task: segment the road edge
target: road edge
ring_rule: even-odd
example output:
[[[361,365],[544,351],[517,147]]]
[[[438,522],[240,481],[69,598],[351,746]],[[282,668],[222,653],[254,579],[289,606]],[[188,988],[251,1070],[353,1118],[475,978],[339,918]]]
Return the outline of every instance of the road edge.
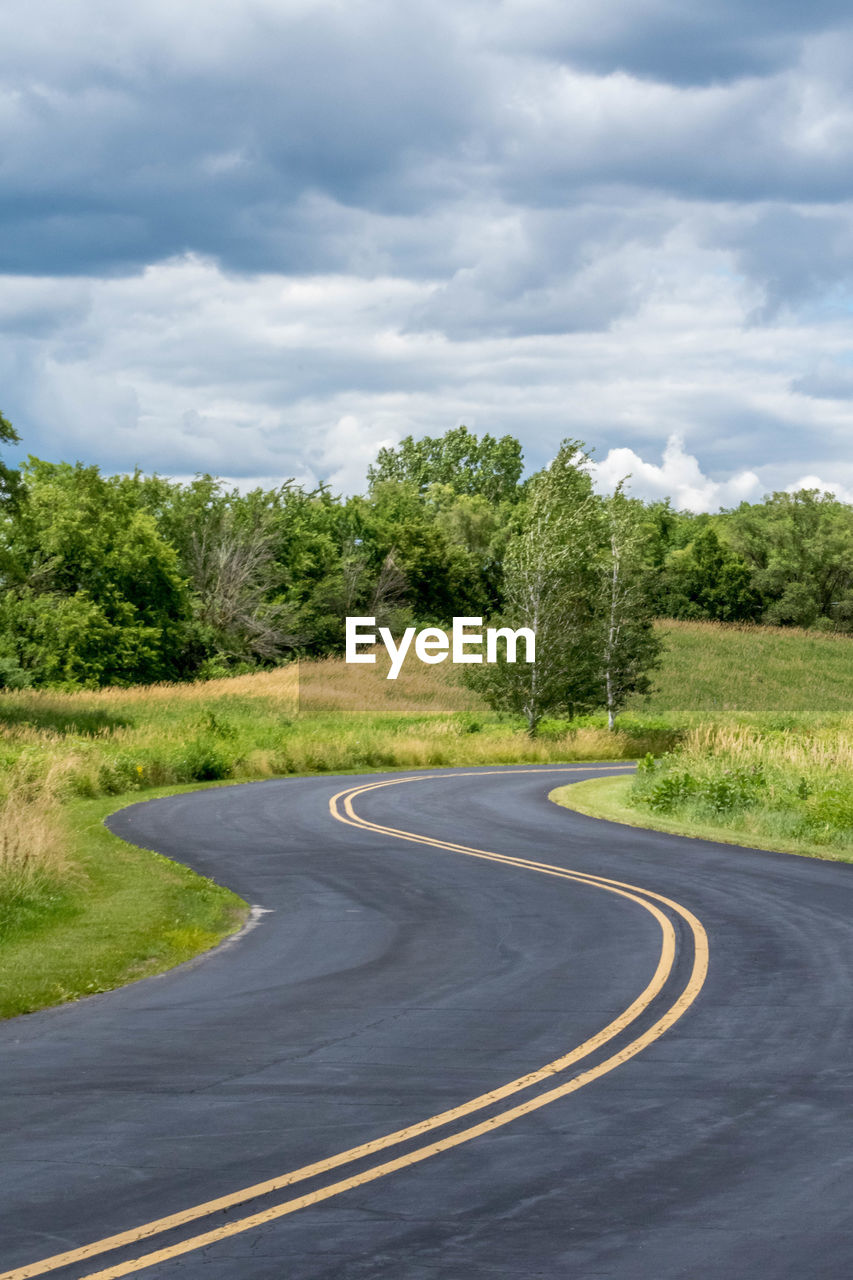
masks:
[[[729,827],[711,823],[695,824],[660,815],[642,812],[628,805],[625,798],[632,778],[624,775],[592,779],[562,785],[549,792],[548,799],[562,807],[586,816],[636,828],[759,851],[782,853],[818,860],[850,864],[853,860],[832,850],[816,846],[766,838],[759,843],[747,831],[735,831]]]

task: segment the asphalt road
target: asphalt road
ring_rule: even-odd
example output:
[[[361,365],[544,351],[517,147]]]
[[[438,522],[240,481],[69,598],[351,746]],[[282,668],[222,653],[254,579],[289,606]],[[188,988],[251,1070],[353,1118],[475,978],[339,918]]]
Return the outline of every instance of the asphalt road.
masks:
[[[439,771],[410,783],[374,787],[381,777],[293,779],[208,791],[132,806],[110,820],[115,832],[210,874],[268,912],[237,941],[171,973],[102,996],[0,1025],[0,1091],[4,1112],[0,1194],[4,1275],[197,1277],[201,1280],[437,1280],[563,1278],[622,1280],[847,1280],[853,1273],[853,867],[676,838],[583,818],[546,801],[553,785],[610,770],[594,767],[565,776],[546,770]],[[116,1233],[129,1240],[47,1271],[43,1263]],[[329,811],[332,794],[366,786],[340,822]],[[401,839],[388,828],[429,836],[437,842]]]

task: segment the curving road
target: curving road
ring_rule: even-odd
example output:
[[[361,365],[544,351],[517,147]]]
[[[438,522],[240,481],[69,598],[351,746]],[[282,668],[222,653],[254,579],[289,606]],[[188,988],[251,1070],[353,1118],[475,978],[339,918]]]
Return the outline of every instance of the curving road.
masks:
[[[0,1026],[0,1094],[3,1110],[1,1279],[141,1276],[218,1280],[397,1280],[563,1280],[847,1280],[853,1269],[853,868],[668,836],[586,819],[548,803],[547,792],[560,783],[614,771],[612,766],[440,771],[429,774],[283,780],[204,792],[131,806],[109,820],[120,836],[185,861],[269,912],[232,944],[160,978]]]

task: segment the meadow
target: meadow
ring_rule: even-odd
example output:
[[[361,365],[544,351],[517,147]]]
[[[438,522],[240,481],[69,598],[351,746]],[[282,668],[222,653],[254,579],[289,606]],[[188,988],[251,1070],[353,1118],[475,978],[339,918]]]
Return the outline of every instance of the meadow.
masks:
[[[679,723],[701,720],[753,717],[774,718],[778,724],[788,712],[790,724],[811,722],[816,714],[853,715],[853,639],[848,636],[801,629],[683,621],[667,619],[655,625],[667,645],[662,667],[654,676],[655,690],[651,696],[633,701],[632,710],[677,719]]]
[[[101,827],[102,816],[121,805],[177,789],[296,774],[598,759],[640,759],[644,764],[622,799],[641,822],[699,824],[757,844],[774,840],[836,857],[853,855],[853,641],[813,632],[668,621],[658,623],[667,647],[654,694],[630,704],[610,733],[602,716],[544,723],[539,737],[529,739],[519,718],[491,711],[455,678],[454,668],[407,663],[398,681],[385,680],[387,658],[379,653],[377,666],[348,666],[338,659],[293,664],[265,672],[195,683],[95,690],[8,691],[0,694],[0,923],[7,977],[0,977],[0,1014],[36,1008],[172,965],[238,927],[246,906],[227,891],[143,852],[130,850]]]
[[[587,785],[562,800],[599,816],[710,838],[827,858],[853,861],[853,643],[849,637],[792,629],[668,621],[658,623],[669,647],[655,693],[641,702],[647,714],[658,713],[683,731],[675,749],[641,758],[635,778]]]

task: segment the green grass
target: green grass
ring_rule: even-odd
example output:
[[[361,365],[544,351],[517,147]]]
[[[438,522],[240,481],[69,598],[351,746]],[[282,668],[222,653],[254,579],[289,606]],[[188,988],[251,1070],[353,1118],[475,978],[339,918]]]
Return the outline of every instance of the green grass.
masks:
[[[732,837],[748,844],[771,844],[848,860],[853,859],[853,725],[830,726],[817,724],[780,729],[751,725],[707,725],[690,730],[679,749],[656,760],[649,756],[641,762],[627,799],[638,813],[666,816],[695,825],[709,824],[732,833]]]
[[[121,804],[190,786],[298,774],[643,757],[650,752],[665,759],[635,785],[618,778],[571,788],[572,802],[609,805],[600,816],[674,832],[837,858],[850,857],[853,838],[853,640],[809,632],[662,621],[659,625],[667,647],[652,696],[634,699],[610,735],[601,716],[544,723],[539,739],[531,742],[520,719],[492,712],[454,678],[453,668],[410,664],[396,682],[386,681],[382,666],[353,668],[333,660],[193,685],[128,689],[0,692],[0,1016],[42,1007],[168,968],[212,945],[232,928],[241,905],[234,896],[164,859],[125,846],[102,827],[101,817]],[[767,786],[753,786],[745,773],[760,763]],[[688,772],[697,785],[681,787],[671,779]]]
[[[0,970],[0,1016],[9,1017],[110,989],[163,971],[210,948],[240,927],[247,915],[247,905],[231,891],[162,856],[130,846],[107,830],[102,819],[117,807],[114,797],[70,803],[62,813],[74,875],[59,883],[44,881],[29,894],[27,905],[5,929]],[[171,794],[188,788],[172,788],[156,794]]]
[[[793,714],[810,716],[816,713],[850,714],[853,704],[853,638],[790,628],[750,627],[666,620],[656,624],[666,646],[663,664],[655,676],[656,691],[648,698],[634,698],[629,707],[637,713],[696,718],[736,713]]]
[[[765,752],[765,780],[761,785],[739,789],[730,757],[690,750],[665,758],[643,774],[590,780],[557,788],[549,794],[552,801],[589,816],[679,835],[761,849],[839,861],[853,862],[853,774],[838,770],[812,785],[800,769],[786,769],[779,759],[779,749],[768,742]],[[664,779],[675,777],[681,782],[692,766],[697,788],[663,806],[650,807],[648,797]]]

